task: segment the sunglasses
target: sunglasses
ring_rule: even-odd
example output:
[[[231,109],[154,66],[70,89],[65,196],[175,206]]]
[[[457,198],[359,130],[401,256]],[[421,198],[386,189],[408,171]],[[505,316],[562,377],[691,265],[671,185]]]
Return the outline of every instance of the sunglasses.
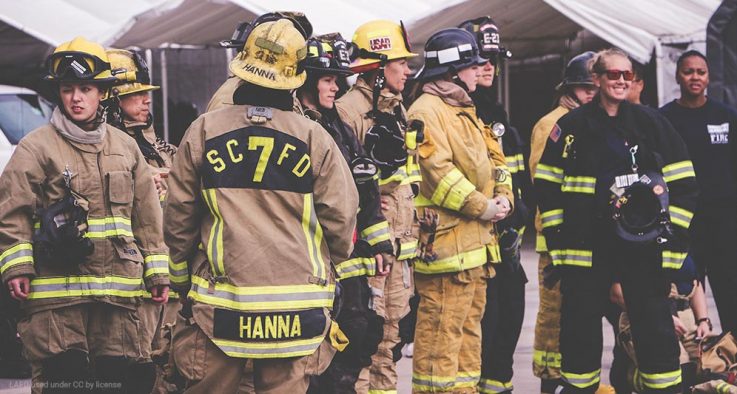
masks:
[[[606,77],[610,80],[615,81],[620,79],[620,77],[623,77],[625,81],[632,81],[634,78],[634,74],[632,71],[628,70],[606,70],[605,73]]]

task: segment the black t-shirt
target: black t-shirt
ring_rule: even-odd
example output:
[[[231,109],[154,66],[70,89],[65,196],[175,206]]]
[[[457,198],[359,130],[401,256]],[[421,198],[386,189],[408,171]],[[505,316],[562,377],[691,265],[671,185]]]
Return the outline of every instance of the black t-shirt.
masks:
[[[737,171],[736,136],[732,135],[737,127],[737,111],[715,100],[707,98],[706,104],[698,108],[686,108],[674,101],[663,106],[660,111],[671,123],[686,143],[694,168],[701,193],[700,199],[702,208],[715,203],[732,203],[737,196]]]

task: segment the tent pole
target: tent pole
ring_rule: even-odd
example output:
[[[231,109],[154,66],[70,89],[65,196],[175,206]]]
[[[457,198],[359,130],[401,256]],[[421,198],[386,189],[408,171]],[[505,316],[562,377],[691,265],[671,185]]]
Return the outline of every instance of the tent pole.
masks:
[[[166,50],[167,49],[163,48],[160,53],[161,80],[162,102],[162,111],[164,132],[163,133],[165,141],[169,141],[169,125],[168,92],[168,78],[166,56]]]
[[[664,90],[663,69],[663,49],[660,40],[655,40],[655,50],[656,72],[656,79],[658,102],[658,107],[662,106],[665,94]]]
[[[502,77],[503,93],[504,97],[503,102],[504,107],[506,112],[509,119],[511,119],[510,106],[510,71],[509,62],[505,61],[503,63],[503,79]]]

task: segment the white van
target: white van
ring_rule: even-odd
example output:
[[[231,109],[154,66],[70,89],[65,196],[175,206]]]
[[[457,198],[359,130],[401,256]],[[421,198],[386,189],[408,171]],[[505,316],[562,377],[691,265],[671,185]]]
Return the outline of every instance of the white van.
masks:
[[[47,123],[51,116],[53,106],[32,90],[14,86],[0,85],[0,172],[5,167],[15,147],[22,138],[31,131]]]

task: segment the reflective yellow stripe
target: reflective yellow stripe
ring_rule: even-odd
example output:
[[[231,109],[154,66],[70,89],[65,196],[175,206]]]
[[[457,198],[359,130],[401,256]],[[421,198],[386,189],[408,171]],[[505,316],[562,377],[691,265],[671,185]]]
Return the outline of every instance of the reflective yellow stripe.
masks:
[[[87,238],[100,238],[123,237],[133,237],[131,223],[131,219],[129,218],[117,216],[110,216],[112,217],[94,218],[88,218],[87,222],[88,226],[87,232],[83,236]]]
[[[722,394],[729,394],[734,392],[733,390],[735,386],[729,384],[724,381],[720,381],[716,387],[717,393]]]
[[[586,388],[599,382],[601,369],[588,373],[579,374],[561,371],[561,376],[563,380],[572,385],[578,388]]]
[[[480,371],[472,372],[467,372],[459,371],[456,376],[454,388],[458,389],[463,388],[476,387],[480,379]]]
[[[31,280],[29,299],[41,299],[73,297],[115,296],[122,297],[139,297],[143,296],[145,292],[142,278],[136,278],[117,276],[107,276],[103,277],[89,276],[69,276],[67,277],[39,277]]]
[[[390,239],[390,234],[388,222],[384,220],[366,228],[361,232],[361,238],[365,239],[369,244],[369,245],[373,246],[379,243]]]
[[[312,354],[316,350],[325,338],[322,334],[314,338],[301,340],[270,342],[243,342],[226,340],[215,338],[211,339],[224,353],[231,357],[260,359],[269,358],[276,358],[299,357]]]
[[[512,180],[511,173],[508,167],[506,166],[500,166],[496,167],[495,171],[504,173],[503,179],[502,181],[498,181],[497,180],[496,185],[504,185],[510,188],[511,189],[513,188],[512,184]]]
[[[502,382],[497,380],[489,379],[480,379],[478,386],[479,393],[486,394],[494,394],[508,392],[513,392],[513,385],[511,381],[506,382]]]
[[[564,176],[564,170],[560,168],[552,166],[547,165],[540,163],[537,168],[534,177],[534,179],[544,180],[555,183],[562,184]]]
[[[583,267],[592,267],[592,251],[588,250],[582,250],[566,249],[564,250],[555,250],[549,251],[553,260],[553,265],[569,265]]]
[[[406,170],[407,177],[401,181],[401,185],[416,183],[420,183],[422,179],[421,176],[420,168],[419,164],[414,163],[414,159],[413,156],[409,156],[406,165]]]
[[[677,252],[666,250],[662,250],[662,267],[665,268],[675,269],[676,270],[680,269],[684,261],[687,256],[687,252]]]
[[[481,266],[487,262],[487,247],[482,247],[477,249],[434,261],[429,263],[419,259],[414,262],[416,272],[424,274],[434,274],[450,272],[457,272]]]
[[[588,194],[594,194],[595,192],[596,178],[587,176],[565,176],[561,190],[564,192],[568,192]]]
[[[315,212],[312,193],[308,193],[304,195],[304,202],[302,224],[307,243],[310,261],[313,267],[313,275],[318,278],[325,279],[325,264],[322,255],[321,246],[323,233]]]
[[[692,212],[674,205],[670,205],[669,210],[670,216],[673,223],[682,227],[688,229],[694,214]]]
[[[27,242],[20,242],[4,251],[0,256],[0,274],[5,272],[8,269],[14,266],[25,263],[33,264],[34,261],[33,256],[33,248],[31,243]]]
[[[152,254],[144,257],[144,278],[157,274],[169,274],[169,259],[168,255],[164,254]]]
[[[433,206],[434,206],[434,203],[430,200],[420,193],[414,199],[414,206],[418,208],[422,207]]]
[[[220,282],[211,283],[207,280],[196,275],[191,275],[192,286],[188,296],[197,301],[216,306],[243,311],[268,310],[294,310],[323,307],[332,307],[335,288],[334,283],[323,287],[317,284],[272,286],[256,286],[242,287]]]
[[[475,190],[475,186],[467,179],[464,176],[457,168],[454,168],[441,179],[430,200],[436,205],[442,207],[455,211],[459,211],[465,202],[466,198]]]
[[[188,261],[175,262],[169,258],[169,269],[170,281],[175,284],[185,284],[189,282]]]
[[[368,392],[368,394],[396,394],[398,393],[397,390],[391,389],[387,390],[377,389],[369,389]]]
[[[557,369],[561,369],[561,354],[557,352],[553,352],[541,350],[534,350],[533,357],[533,364],[537,366],[545,368],[548,367]]]
[[[340,280],[360,276],[374,276],[376,273],[376,260],[372,257],[357,257],[345,261],[335,266],[339,281]]]
[[[455,385],[456,378],[453,376],[432,376],[413,373],[412,378],[412,389],[418,391],[427,391],[431,392],[444,391],[450,391]]]
[[[541,212],[542,227],[545,228],[556,226],[562,224],[564,219],[564,209],[555,209],[549,211]]]
[[[405,132],[405,144],[408,149],[412,150],[416,149],[417,145],[417,131],[409,131],[409,130]]]
[[[495,245],[487,245],[487,250],[490,256],[490,262],[493,263],[501,263],[502,261],[500,248],[498,244],[493,244]]]
[[[524,159],[522,153],[518,153],[511,156],[505,156],[505,160],[510,173],[514,174],[525,170]]]
[[[684,161],[678,162],[664,166],[663,171],[664,180],[669,183],[682,179],[690,177],[695,177],[695,174],[692,163],[689,159]]]
[[[662,373],[645,373],[638,369],[638,373],[641,378],[641,381],[644,387],[652,389],[662,389],[681,384],[682,378],[680,369]]]
[[[225,274],[223,259],[224,250],[223,245],[223,231],[224,229],[223,220],[218,208],[215,189],[204,189],[202,192],[205,201],[210,211],[213,221],[208,240],[207,250],[206,252],[212,269],[215,276],[224,276]]]
[[[539,253],[542,252],[546,252],[548,251],[546,241],[544,235],[543,235],[539,233],[536,236],[536,242],[535,251]]]
[[[418,240],[409,241],[400,243],[399,254],[397,257],[397,260],[405,260],[410,259],[416,257],[418,249]]]

